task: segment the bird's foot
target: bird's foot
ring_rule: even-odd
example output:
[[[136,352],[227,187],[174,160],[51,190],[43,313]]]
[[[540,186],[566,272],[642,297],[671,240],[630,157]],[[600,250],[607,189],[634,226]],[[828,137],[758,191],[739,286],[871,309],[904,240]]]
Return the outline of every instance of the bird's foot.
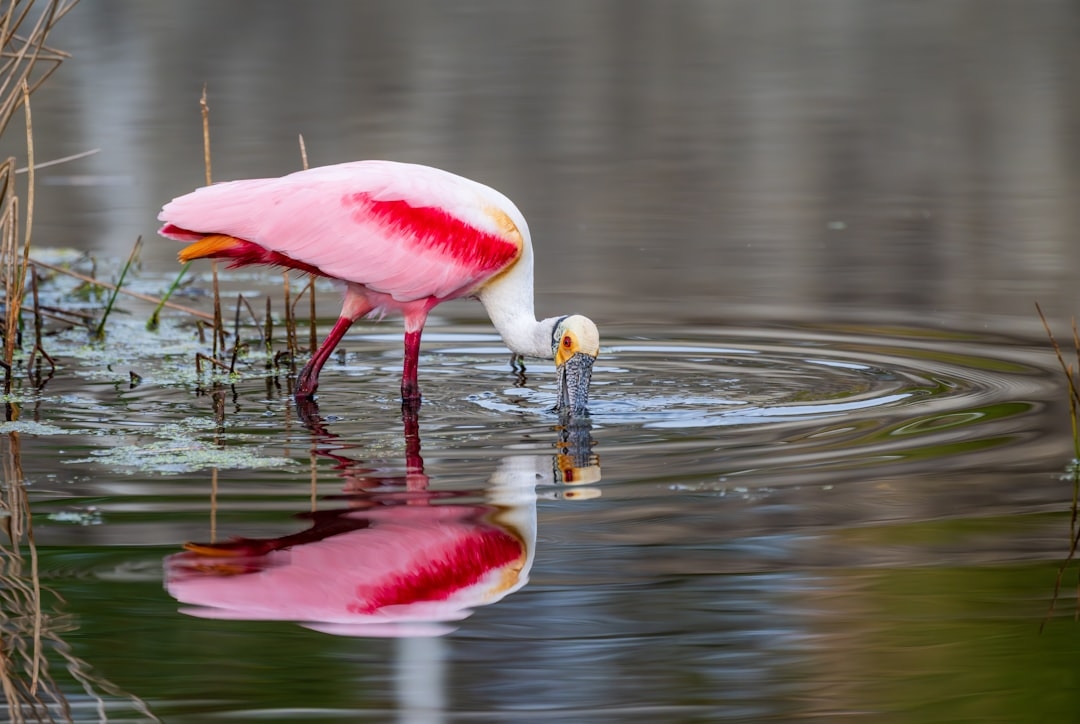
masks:
[[[309,371],[309,367],[305,366],[298,375],[294,391],[294,395],[297,399],[313,397],[318,387],[318,377]]]

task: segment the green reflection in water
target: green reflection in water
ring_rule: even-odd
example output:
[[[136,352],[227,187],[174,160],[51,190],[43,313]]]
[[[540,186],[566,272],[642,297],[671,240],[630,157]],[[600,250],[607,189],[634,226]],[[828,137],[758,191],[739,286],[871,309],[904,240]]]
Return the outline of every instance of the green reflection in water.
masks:
[[[819,612],[809,618],[813,644],[803,649],[794,667],[802,673],[783,710],[800,711],[808,706],[804,685],[823,692],[816,703],[833,711],[892,715],[889,721],[987,721],[1068,721],[1077,704],[1075,654],[1080,644],[1080,627],[1071,621],[1071,602],[1061,602],[1059,616],[1040,637],[1038,627],[1046,608],[1056,568],[1049,564],[938,566],[915,560],[898,568],[828,568],[822,577],[833,582],[826,597],[800,603]],[[151,703],[154,713],[167,721],[210,713],[314,707],[341,711],[392,712],[398,705],[393,692],[394,642],[382,640],[338,638],[312,632],[288,622],[236,622],[194,619],[180,614],[157,580],[156,565],[172,548],[140,549],[135,565],[147,575],[140,581],[66,575],[54,582],[80,623],[67,642],[103,676]],[[839,532],[845,543],[866,547],[908,545],[925,558],[936,544],[968,541],[994,530],[1030,532],[1054,520],[1048,515],[1024,519],[992,518],[969,521],[946,521]],[[42,553],[44,568],[54,571],[116,571],[133,563],[130,550],[55,548]],[[595,610],[591,633],[584,639],[521,624],[533,645],[564,649],[567,657],[590,641],[624,631],[629,621]],[[775,689],[776,681],[740,682],[739,689],[702,691],[701,682],[687,681],[685,689],[666,692],[672,702],[693,700],[706,709],[734,696],[752,699]],[[654,663],[645,637],[640,656],[622,662],[627,680],[646,680]],[[451,707],[469,712],[481,682],[462,681],[451,697]],[[449,644],[474,657],[478,647],[496,643],[465,639]],[[537,670],[534,675],[538,687],[555,686],[560,672]],[[677,658],[683,643],[679,638],[668,643],[667,654]],[[520,703],[546,710],[558,702],[536,700]],[[694,636],[687,636],[685,655],[694,649]]]
[[[179,548],[140,548],[136,559],[128,549],[80,547],[42,550],[42,566],[52,572],[50,585],[62,595],[79,626],[65,636],[68,643],[101,676],[148,702],[154,714],[167,721],[178,715],[190,716],[211,712],[318,707],[378,710],[393,706],[393,687],[371,685],[385,674],[388,642],[376,639],[350,639],[330,637],[287,622],[201,620],[178,613],[178,604],[164,592],[160,578],[161,559]],[[68,678],[66,689],[78,697],[78,685]],[[113,699],[112,705],[119,710],[123,703]],[[357,682],[356,686],[344,686],[343,681]]]
[[[1053,566],[1041,563],[1010,566],[896,568],[880,572],[853,571],[849,575],[858,581],[861,615],[850,624],[862,632],[847,664],[853,686],[853,708],[864,711],[901,713],[904,721],[1074,721],[1080,697],[1080,669],[1076,664],[1076,653],[1080,648],[1080,627],[1071,620],[1071,611],[1051,622],[1041,636],[1038,625],[1045,614],[1055,573]]]

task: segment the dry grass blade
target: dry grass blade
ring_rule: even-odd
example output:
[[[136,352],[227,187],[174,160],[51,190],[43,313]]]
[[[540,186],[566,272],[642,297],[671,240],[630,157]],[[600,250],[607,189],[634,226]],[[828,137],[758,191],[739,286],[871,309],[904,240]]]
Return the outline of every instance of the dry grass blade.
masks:
[[[38,170],[66,163],[88,157],[99,153],[101,149],[91,149],[89,150],[39,163],[34,166]],[[27,173],[30,169],[30,165],[16,170],[15,173],[20,174]]]
[[[3,57],[7,59],[0,68],[0,135],[2,133],[23,100],[22,87],[27,88],[27,94],[34,92],[68,55],[44,46],[44,40],[56,22],[74,5],[76,0],[65,3],[54,1],[48,3],[30,32],[24,36],[16,34],[24,21],[28,16],[34,3],[24,4],[19,12],[19,2],[10,2],[0,25],[0,40],[3,44]],[[39,68],[39,61],[43,61],[43,67]]]
[[[201,375],[202,371],[202,362],[204,361],[210,364],[218,367],[226,372],[230,372],[229,366],[213,357],[197,352],[196,355],[196,372]]]
[[[31,280],[33,304],[34,330],[34,345],[27,363],[27,369],[32,378],[35,389],[42,389],[46,381],[52,377],[56,369],[55,361],[44,349],[42,339],[42,315],[40,311],[39,296],[36,274],[31,274]],[[39,369],[35,369],[35,359],[38,354],[47,361],[50,367],[49,374],[43,379]]]
[[[305,294],[309,294],[312,299],[314,295],[314,275],[308,275],[307,283],[304,285],[292,300],[292,317],[296,319],[296,308],[299,303]]]
[[[270,369],[274,363],[274,356],[272,346],[273,324],[271,303],[270,296],[266,297],[263,338],[267,359],[265,368]]]
[[[265,346],[268,346],[267,339],[264,333],[263,326],[259,324],[255,313],[251,305],[245,297],[242,294],[238,296],[238,303],[242,303],[247,309],[252,321],[253,326],[258,333],[260,338],[260,342]],[[237,324],[236,336],[239,337],[238,319]]]
[[[12,367],[15,349],[19,332],[18,328],[22,299],[15,294],[17,274],[17,266],[14,262],[10,236],[5,234],[0,239],[0,266],[3,270],[3,284],[6,303],[2,329],[3,337],[3,356],[1,361],[5,370],[3,389],[4,394],[10,394],[12,383]]]
[[[5,373],[3,390],[6,395],[12,393],[14,353],[17,346],[21,346],[21,311],[25,294],[26,266],[21,262],[26,252],[20,253],[18,235],[19,198],[14,192],[13,175],[14,159],[9,158],[0,165],[0,198],[4,199],[0,215],[0,266],[3,270],[5,300],[3,362]]]
[[[241,347],[240,336],[240,326],[241,306],[246,307],[250,315],[254,327],[257,332],[264,347],[268,346],[267,345],[263,330],[257,319],[253,309],[248,301],[242,294],[238,294],[234,322],[234,341],[229,368],[231,373],[235,373],[235,367]]]
[[[0,364],[4,370],[3,391],[10,394],[12,388],[15,347],[21,346],[21,312],[24,305],[26,277],[28,267],[30,236],[33,217],[34,162],[32,124],[29,97],[68,55],[45,45],[45,40],[55,24],[75,5],[76,0],[52,0],[43,4],[9,0],[0,14],[0,135],[4,132],[21,105],[25,113],[27,157],[26,225],[19,253],[20,214],[19,198],[15,184],[15,161],[11,157],[0,163],[0,265],[4,298],[4,311],[2,323],[3,355]],[[13,407],[8,406],[8,416],[12,414]]]
[[[33,222],[35,178],[35,162],[29,87],[25,79],[22,85],[26,129],[27,177],[27,195],[23,266],[25,270],[29,257],[30,241]]]
[[[288,271],[283,271],[283,285],[285,316],[286,352],[289,359],[290,370],[295,372],[295,359],[298,350],[298,346],[296,328],[293,305],[291,299],[291,281]]]
[[[218,273],[218,263],[215,259],[211,261],[213,304],[213,315],[214,333],[212,347],[212,356],[216,358],[220,352],[225,350],[225,340]],[[204,147],[205,182],[207,186],[211,185],[212,181],[211,149],[209,123],[209,109],[206,84],[204,84],[200,101]]]
[[[200,108],[202,120],[202,126],[204,146],[204,160],[205,184],[208,186],[212,184],[212,175],[211,152],[209,128],[209,109],[206,84],[204,83],[200,100]]]
[[[309,349],[313,354],[318,345],[317,332],[317,317],[316,300],[314,289],[315,275],[309,275],[310,280],[309,285],[311,292],[309,298]],[[299,142],[303,169],[307,170],[309,167],[306,145],[302,134],[299,134]]]
[[[1049,324],[1040,306],[1036,301],[1035,306],[1040,319],[1055,353],[1060,366],[1065,375],[1073,405],[1080,405],[1080,397],[1070,367],[1065,361],[1059,344],[1053,334]]]
[[[208,322],[214,321],[212,315],[193,308],[169,302],[165,302],[158,298],[129,290],[121,289],[114,285],[93,278],[74,271],[30,258],[30,264],[34,266],[39,267],[83,281],[87,283],[103,287],[110,290],[115,290],[122,294],[144,301],[156,304],[161,303],[166,307],[185,313]]]

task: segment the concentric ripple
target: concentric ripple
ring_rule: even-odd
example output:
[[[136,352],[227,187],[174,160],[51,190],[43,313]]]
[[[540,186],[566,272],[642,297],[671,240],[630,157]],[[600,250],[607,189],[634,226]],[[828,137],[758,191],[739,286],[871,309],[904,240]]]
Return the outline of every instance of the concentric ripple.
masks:
[[[691,436],[718,439],[731,470],[822,467],[835,468],[934,459],[945,467],[958,453],[990,451],[1038,436],[1033,414],[1060,394],[1049,350],[1010,340],[924,330],[820,329],[745,330],[734,328],[703,329],[699,327],[630,335],[607,343],[597,364],[590,407],[596,426],[619,426],[625,444],[628,427],[639,427],[634,442],[668,443]],[[551,404],[554,390],[542,384],[537,392],[520,394],[536,404]],[[523,400],[481,400],[485,406],[503,410]]]

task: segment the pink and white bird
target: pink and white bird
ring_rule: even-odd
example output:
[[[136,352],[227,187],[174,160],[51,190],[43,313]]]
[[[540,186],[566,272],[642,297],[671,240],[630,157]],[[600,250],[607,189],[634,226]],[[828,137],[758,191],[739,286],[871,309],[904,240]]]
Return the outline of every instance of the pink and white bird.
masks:
[[[417,377],[421,333],[430,310],[443,301],[463,297],[478,297],[508,348],[517,355],[554,359],[559,373],[558,409],[580,415],[586,411],[593,362],[599,352],[599,334],[593,321],[575,314],[536,321],[533,303],[533,253],[527,222],[514,204],[501,193],[478,182],[432,167],[387,161],[360,161],[310,169],[277,178],[232,181],[200,188],[165,205],[158,218],[164,223],[160,235],[191,243],[179,252],[181,262],[201,258],[230,259],[232,267],[254,264],[288,267],[345,282],[344,304],[339,319],[298,377],[295,397],[310,398],[317,389],[320,370],[352,324],[360,317],[402,313],[405,325],[405,350],[401,394],[405,405],[419,405],[420,395]]]

